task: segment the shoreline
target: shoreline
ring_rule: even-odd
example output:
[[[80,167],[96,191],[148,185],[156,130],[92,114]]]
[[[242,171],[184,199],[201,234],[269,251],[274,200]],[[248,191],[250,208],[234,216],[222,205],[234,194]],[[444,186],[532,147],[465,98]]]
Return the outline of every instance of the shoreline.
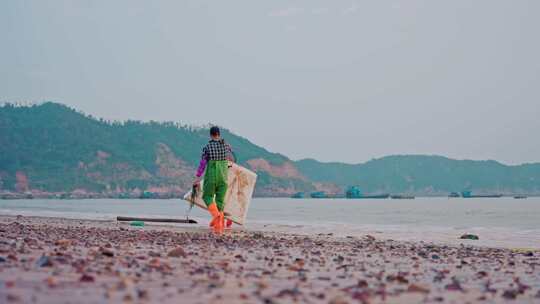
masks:
[[[183,195],[175,194],[167,194],[163,196],[150,197],[146,198],[135,196],[124,197],[112,195],[93,194],[88,196],[75,196],[65,197],[55,196],[54,194],[39,196],[41,195],[35,195],[29,196],[23,193],[13,193],[0,193],[0,200],[68,200],[94,200],[107,199],[130,200],[162,200],[183,199]],[[540,197],[540,194],[536,193],[529,194],[517,192],[515,193],[505,193],[495,197],[476,196],[468,197],[452,197],[446,194],[413,194],[411,199],[420,198],[446,198],[454,200],[457,199],[469,199],[488,198],[492,199],[503,198],[512,198],[516,199],[516,196],[525,196],[518,199],[536,198]],[[344,196],[337,196],[333,195],[322,198],[316,198],[308,197],[296,198],[291,195],[254,195],[253,198],[280,198],[308,200],[318,200],[322,199],[335,200],[350,200],[355,201],[368,199],[385,200],[399,200],[410,199],[408,198],[392,198],[391,196],[387,198],[374,198],[370,197],[348,198]]]
[[[289,235],[298,235],[310,237],[315,237],[319,235],[327,235],[339,238],[360,237],[369,234],[383,240],[391,240],[415,243],[425,242],[443,246],[469,246],[521,250],[540,250],[540,230],[536,229],[530,230],[515,229],[507,227],[469,227],[421,226],[400,225],[327,223],[319,224],[304,222],[264,221],[251,220],[244,226],[234,225],[235,231],[244,230],[253,232],[274,233]],[[45,211],[38,212],[46,215],[36,215],[35,211],[27,212],[21,210],[5,213],[0,212],[0,218],[22,216],[26,218],[32,218],[42,221],[53,219],[74,220],[109,223],[116,223],[116,214],[103,214],[93,217],[78,213],[69,214],[65,212]],[[189,217],[199,222],[195,224],[189,224],[173,225],[165,223],[153,223],[149,226],[161,227],[165,229],[176,229],[205,230],[209,219],[205,214],[201,216]],[[460,239],[460,235],[473,234],[479,236],[479,240]],[[165,217],[180,219],[186,218],[178,215],[170,215]],[[164,217],[160,215],[151,215],[150,217]]]
[[[515,299],[515,303],[540,301],[540,250],[513,251],[509,249],[472,246],[437,245],[433,243],[386,240],[367,235],[359,237],[339,237],[332,235],[301,235],[289,233],[235,229],[222,235],[213,235],[207,228],[172,225],[147,225],[141,228],[111,221],[15,216],[0,216],[0,298],[9,302],[65,303],[75,301],[81,303],[119,302],[174,303],[180,301],[188,303],[286,303],[294,302],[327,303],[415,303],[423,301],[456,303],[482,301],[499,302]]]

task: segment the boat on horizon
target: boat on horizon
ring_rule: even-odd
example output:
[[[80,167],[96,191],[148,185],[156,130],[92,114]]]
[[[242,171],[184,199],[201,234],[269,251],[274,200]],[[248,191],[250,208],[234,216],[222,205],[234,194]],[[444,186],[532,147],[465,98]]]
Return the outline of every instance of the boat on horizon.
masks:
[[[471,191],[463,191],[462,190],[461,195],[463,198],[499,198],[503,196],[502,194],[487,194],[473,195]]]
[[[390,197],[390,194],[386,193],[384,194],[368,195],[364,195],[359,198],[361,199],[386,199]]]
[[[293,198],[298,199],[305,198],[305,193],[303,192],[298,192],[294,194],[290,197]]]
[[[310,194],[311,198],[321,199],[322,198],[328,198],[328,197],[324,191],[316,191],[318,192],[313,192]]]
[[[366,195],[362,194],[361,190],[356,186],[351,186],[347,188],[345,195],[346,198],[351,199],[385,199],[390,197],[390,194],[385,193],[383,194]]]
[[[391,195],[390,198],[395,199],[415,199],[415,196],[409,195]]]

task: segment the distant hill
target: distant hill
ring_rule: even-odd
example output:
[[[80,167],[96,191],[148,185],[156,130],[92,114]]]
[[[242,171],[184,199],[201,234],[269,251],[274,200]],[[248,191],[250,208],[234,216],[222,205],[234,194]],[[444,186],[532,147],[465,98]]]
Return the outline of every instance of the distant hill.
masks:
[[[143,191],[158,193],[163,196],[179,196],[189,188],[200,154],[201,148],[208,140],[208,130],[170,122],[142,122],[138,121],[110,122],[89,116],[58,103],[48,102],[40,105],[26,106],[5,105],[0,107],[0,192],[75,192],[83,195],[91,193],[107,196],[117,196],[125,193],[135,195]],[[427,194],[439,194],[466,189],[483,192],[526,193],[540,193],[540,164],[528,164],[517,166],[508,166],[492,161],[478,161],[454,160],[439,156],[406,155],[386,157],[355,165],[339,163],[324,163],[308,159],[295,162],[280,154],[270,152],[244,138],[224,129],[222,134],[233,147],[241,164],[257,172],[259,176],[255,195],[264,196],[289,195],[298,191],[322,191],[341,193],[347,185],[357,185],[365,192],[379,192]]]
[[[309,159],[298,161],[296,165],[301,173],[313,182],[326,182],[331,181],[341,186],[352,185],[358,185],[366,192],[409,193],[423,195],[432,195],[445,194],[453,191],[457,192],[468,189],[480,193],[540,193],[540,164],[527,164],[515,166],[508,166],[492,160],[488,161],[456,160],[440,156],[410,155],[398,155],[375,159],[362,164],[354,165],[339,163],[323,163]]]

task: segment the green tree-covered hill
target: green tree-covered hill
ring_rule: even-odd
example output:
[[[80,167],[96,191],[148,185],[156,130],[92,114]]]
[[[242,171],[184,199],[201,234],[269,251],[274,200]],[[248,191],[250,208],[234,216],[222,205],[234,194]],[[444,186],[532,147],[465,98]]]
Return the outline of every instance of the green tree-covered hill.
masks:
[[[143,190],[150,188],[168,187],[179,192],[188,189],[203,146],[208,140],[208,130],[203,128],[194,128],[170,122],[143,122],[137,121],[109,122],[88,116],[58,103],[48,102],[40,105],[26,106],[3,105],[0,109],[0,189],[16,190],[27,189],[39,189],[45,191],[72,191],[76,189],[83,189],[96,192],[111,191],[119,187],[122,192],[136,188]],[[285,156],[270,152],[227,130],[222,130],[223,135],[234,148],[241,164],[246,165],[247,160],[255,158],[263,158],[272,164],[279,165],[288,160]],[[262,186],[271,184],[288,186],[290,182],[261,173]],[[17,172],[26,177],[29,183],[28,187],[22,185],[17,189]],[[309,186],[306,182],[303,187]]]

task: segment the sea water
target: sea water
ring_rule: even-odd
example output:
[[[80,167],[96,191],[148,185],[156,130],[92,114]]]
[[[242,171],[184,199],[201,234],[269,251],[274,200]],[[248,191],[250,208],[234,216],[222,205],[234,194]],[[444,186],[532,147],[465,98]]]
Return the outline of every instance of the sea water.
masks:
[[[324,235],[361,237],[367,233],[380,238],[408,241],[419,241],[458,244],[462,243],[486,246],[520,248],[540,248],[540,198],[515,199],[503,197],[504,198],[417,198],[413,200],[375,199],[311,199],[259,198],[253,199],[249,210],[247,224],[243,229],[281,232],[312,235]],[[131,200],[103,199],[81,200],[35,200],[0,200],[0,215],[16,215],[108,220],[113,220],[118,216],[185,218],[189,209],[187,203],[182,200]],[[200,227],[206,227],[209,219],[207,212],[196,207],[189,213],[189,217],[197,220]],[[465,233],[479,234],[480,241],[459,240],[459,236]]]

